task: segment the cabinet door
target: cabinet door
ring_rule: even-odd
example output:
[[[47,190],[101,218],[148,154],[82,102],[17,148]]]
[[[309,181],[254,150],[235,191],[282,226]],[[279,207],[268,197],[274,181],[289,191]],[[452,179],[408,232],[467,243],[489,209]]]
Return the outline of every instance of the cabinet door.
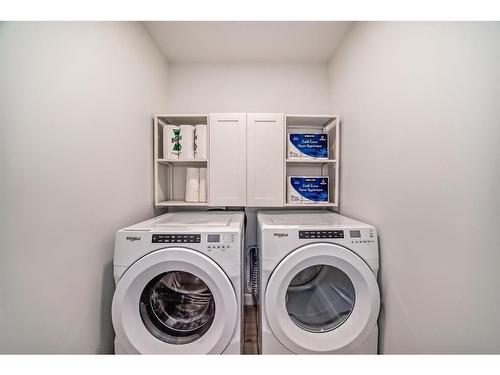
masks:
[[[209,206],[246,206],[246,113],[218,113],[210,115],[209,138]]]
[[[283,206],[284,202],[284,158],[285,154],[284,145],[284,114],[265,114],[249,113],[247,116],[247,206],[259,207],[257,206],[266,207]]]

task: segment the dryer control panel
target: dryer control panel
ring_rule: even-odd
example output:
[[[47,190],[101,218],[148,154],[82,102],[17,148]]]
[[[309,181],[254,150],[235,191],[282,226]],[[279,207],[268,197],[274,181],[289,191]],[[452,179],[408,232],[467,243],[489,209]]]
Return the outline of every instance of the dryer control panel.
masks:
[[[349,238],[351,239],[351,243],[356,244],[366,244],[375,243],[375,234],[373,229],[353,229],[349,230]]]
[[[210,233],[208,234],[207,235],[207,243],[233,243],[235,240],[235,234],[233,233]]]
[[[208,233],[207,236],[207,251],[217,250],[221,250],[223,251],[227,250],[231,250],[235,241],[235,233]]]
[[[152,243],[201,243],[201,234],[152,234]]]
[[[329,238],[344,238],[344,231],[342,230],[321,230],[313,231],[307,230],[309,231],[299,231],[299,239],[308,239]]]

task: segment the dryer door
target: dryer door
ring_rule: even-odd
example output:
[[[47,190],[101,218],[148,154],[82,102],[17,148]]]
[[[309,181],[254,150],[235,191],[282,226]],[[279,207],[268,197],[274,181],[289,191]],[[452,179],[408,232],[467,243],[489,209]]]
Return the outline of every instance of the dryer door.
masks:
[[[276,338],[288,349],[296,353],[347,353],[364,341],[375,326],[379,312],[380,300],[378,285],[374,274],[365,262],[353,252],[343,247],[329,243],[316,243],[301,247],[284,258],[274,270],[269,280],[265,294],[265,313],[271,329]]]
[[[136,261],[124,274],[118,283],[112,304],[112,317],[117,339],[128,353],[159,354],[183,354],[222,353],[230,342],[236,328],[238,313],[236,294],[230,281],[221,268],[212,260],[199,252],[182,248],[169,248],[159,250],[149,254]]]

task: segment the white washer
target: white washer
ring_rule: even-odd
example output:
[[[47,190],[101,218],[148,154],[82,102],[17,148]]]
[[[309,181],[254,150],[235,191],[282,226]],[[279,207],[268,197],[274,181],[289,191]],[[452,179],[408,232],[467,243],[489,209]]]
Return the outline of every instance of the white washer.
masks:
[[[116,335],[115,353],[168,354],[239,354],[242,348],[241,250],[244,239],[244,215],[240,212],[209,211],[169,213],[120,230],[116,233],[114,263],[114,274],[116,286],[112,307],[112,319]]]
[[[261,257],[261,286],[259,299],[261,306],[261,345],[263,354],[349,353],[376,354],[378,339],[378,319],[380,300],[377,276],[379,266],[377,233],[374,227],[328,211],[264,211],[257,214],[259,224],[258,239]]]

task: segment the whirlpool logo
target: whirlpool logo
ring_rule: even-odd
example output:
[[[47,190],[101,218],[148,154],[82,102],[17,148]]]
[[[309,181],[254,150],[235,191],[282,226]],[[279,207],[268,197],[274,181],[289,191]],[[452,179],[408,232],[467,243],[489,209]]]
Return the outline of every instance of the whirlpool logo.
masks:
[[[128,236],[127,235],[126,240],[129,240],[131,242],[138,241],[142,238],[138,236]]]
[[[276,237],[281,238],[288,237],[288,233],[273,233],[273,236]]]

